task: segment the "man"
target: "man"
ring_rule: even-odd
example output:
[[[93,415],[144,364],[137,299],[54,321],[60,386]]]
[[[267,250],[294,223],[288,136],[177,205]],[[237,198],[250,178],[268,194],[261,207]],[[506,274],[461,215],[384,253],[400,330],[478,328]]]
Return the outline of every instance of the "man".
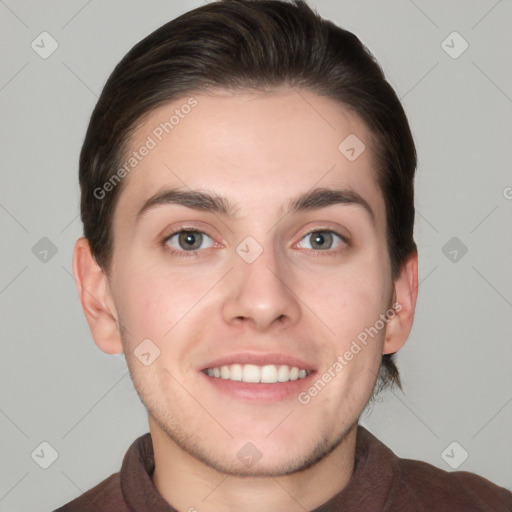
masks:
[[[392,357],[405,343],[412,327],[417,295],[417,250],[413,239],[415,147],[402,106],[370,54],[354,35],[319,17],[303,2],[228,0],[211,3],[171,21],[137,44],[114,69],[93,112],[80,158],[81,210],[85,236],[76,243],[73,265],[81,302],[96,345],[109,355],[124,352],[134,385],[148,413],[150,432],[135,441],[126,454],[121,470],[59,511],[354,511],[499,511],[512,510],[512,494],[481,477],[465,472],[448,473],[422,462],[399,459],[357,422],[376,388],[401,383]]]

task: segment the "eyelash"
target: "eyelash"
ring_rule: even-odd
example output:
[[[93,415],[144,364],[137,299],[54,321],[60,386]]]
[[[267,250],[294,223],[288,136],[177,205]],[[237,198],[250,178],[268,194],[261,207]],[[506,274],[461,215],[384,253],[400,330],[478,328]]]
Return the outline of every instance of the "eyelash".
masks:
[[[199,249],[192,251],[187,251],[172,249],[167,243],[175,236],[184,233],[197,233],[205,235],[212,239],[206,232],[190,227],[183,226],[167,235],[162,241],[162,245],[174,256],[187,258],[196,256],[200,252],[206,249]],[[340,238],[344,245],[341,249],[333,250],[307,250],[314,253],[324,256],[326,252],[328,255],[333,253],[335,254],[343,252],[347,249],[349,242],[346,237],[331,229],[316,228],[304,234],[299,241],[301,241],[308,236],[317,233],[330,233],[335,235]]]
[[[182,257],[186,258],[195,256],[205,249],[200,249],[192,251],[188,251],[178,250],[171,248],[168,244],[169,240],[173,238],[173,237],[182,233],[197,233],[202,234],[207,236],[213,240],[212,237],[205,232],[191,227],[181,226],[180,228],[174,231],[168,235],[163,239],[162,244],[173,256]]]

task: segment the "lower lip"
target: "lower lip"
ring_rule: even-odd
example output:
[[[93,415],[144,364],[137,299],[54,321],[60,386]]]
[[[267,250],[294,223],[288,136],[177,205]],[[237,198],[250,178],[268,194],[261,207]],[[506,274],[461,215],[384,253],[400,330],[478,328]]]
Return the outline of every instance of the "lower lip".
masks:
[[[275,402],[297,397],[301,391],[310,386],[311,380],[316,372],[312,371],[307,377],[292,381],[272,383],[248,383],[240,381],[236,381],[215,377],[211,377],[201,371],[200,374],[213,386],[220,392],[227,395],[240,400],[259,402]]]

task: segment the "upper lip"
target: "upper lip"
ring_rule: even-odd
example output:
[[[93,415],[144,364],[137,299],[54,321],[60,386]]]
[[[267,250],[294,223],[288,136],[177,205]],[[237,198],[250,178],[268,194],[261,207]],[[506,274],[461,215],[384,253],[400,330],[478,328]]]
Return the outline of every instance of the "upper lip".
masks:
[[[217,358],[211,361],[201,368],[201,372],[209,368],[213,368],[235,364],[251,364],[259,366],[272,365],[270,364],[281,365],[287,365],[291,367],[297,367],[300,369],[315,370],[313,363],[303,361],[305,360],[284,353],[254,352],[246,352],[248,351],[228,354]]]

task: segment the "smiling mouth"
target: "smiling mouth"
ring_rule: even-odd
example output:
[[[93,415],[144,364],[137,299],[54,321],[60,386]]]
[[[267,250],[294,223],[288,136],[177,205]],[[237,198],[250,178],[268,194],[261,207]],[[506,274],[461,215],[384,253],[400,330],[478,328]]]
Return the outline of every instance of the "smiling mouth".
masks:
[[[208,376],[221,379],[249,383],[260,383],[264,384],[281,383],[303,379],[310,375],[311,371],[294,366],[284,365],[276,365],[272,364],[268,365],[260,366],[252,364],[232,364],[218,367],[208,368],[202,371],[208,375]]]

